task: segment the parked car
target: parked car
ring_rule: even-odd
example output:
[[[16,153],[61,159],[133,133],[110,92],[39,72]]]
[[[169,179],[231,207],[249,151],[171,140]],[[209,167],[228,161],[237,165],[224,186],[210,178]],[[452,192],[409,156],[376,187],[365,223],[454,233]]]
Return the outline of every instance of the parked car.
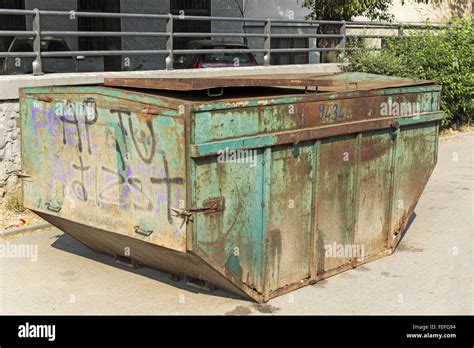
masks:
[[[77,67],[76,60],[85,59],[81,56],[76,57],[72,56],[70,57],[50,57],[42,58],[42,71],[45,73],[60,73],[77,72]],[[33,72],[32,65],[34,58],[25,58],[7,57],[3,63],[3,71],[5,75],[30,74]],[[71,51],[63,38],[59,37],[41,37],[41,51],[44,52]],[[15,37],[10,46],[7,52],[34,52],[33,47],[34,37]]]
[[[192,54],[175,56],[174,65],[174,69],[210,68],[231,67],[236,67],[257,66],[258,64],[253,54],[249,53],[231,53],[221,52],[223,53],[199,54]],[[197,40],[195,41],[190,41],[187,45],[187,49],[206,50],[210,49],[233,50],[248,49],[248,46],[244,44],[233,42],[226,42],[218,40]]]

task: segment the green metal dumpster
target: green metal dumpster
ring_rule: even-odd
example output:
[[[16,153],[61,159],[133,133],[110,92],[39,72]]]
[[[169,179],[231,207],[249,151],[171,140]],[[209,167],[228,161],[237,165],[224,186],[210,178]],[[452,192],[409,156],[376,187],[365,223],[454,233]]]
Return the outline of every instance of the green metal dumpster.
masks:
[[[102,86],[27,88],[21,90],[22,177],[25,206],[92,249],[115,256],[119,261],[147,265],[174,275],[186,277],[191,285],[207,287],[211,285],[263,302],[391,253],[396,247],[437,161],[439,122],[444,117],[440,109],[440,88],[429,81],[418,81],[358,73],[286,76],[268,75],[207,79],[108,79]]]

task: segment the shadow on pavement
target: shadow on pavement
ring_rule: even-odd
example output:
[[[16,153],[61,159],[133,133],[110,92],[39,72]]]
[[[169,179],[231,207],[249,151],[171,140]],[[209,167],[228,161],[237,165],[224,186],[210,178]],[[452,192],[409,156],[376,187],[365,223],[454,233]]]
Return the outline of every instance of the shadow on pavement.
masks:
[[[186,285],[185,280],[181,279],[177,282],[170,279],[170,275],[166,273],[144,266],[136,268],[129,267],[121,264],[116,263],[115,258],[109,255],[96,252],[86,246],[72,237],[64,233],[51,237],[57,239],[50,245],[54,248],[92,260],[125,271],[152,279],[183,290],[184,291],[199,294],[204,294],[209,296],[222,297],[231,299],[248,301],[247,299],[223,290],[218,289],[212,292],[197,289]]]

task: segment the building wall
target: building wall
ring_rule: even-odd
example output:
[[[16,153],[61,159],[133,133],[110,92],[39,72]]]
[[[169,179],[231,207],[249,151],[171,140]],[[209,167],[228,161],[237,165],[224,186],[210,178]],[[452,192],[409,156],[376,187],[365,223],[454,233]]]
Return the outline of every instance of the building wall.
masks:
[[[240,18],[244,16],[245,14],[244,8],[242,6],[242,0],[211,0],[211,15],[215,17],[235,17]],[[212,32],[232,32],[239,33],[243,32],[243,22],[213,21],[212,24]]]
[[[163,14],[168,14],[170,10],[170,0],[137,0],[133,1],[125,0],[121,0],[121,12],[126,13]],[[122,70],[140,70],[161,69],[165,68],[165,55],[131,56],[122,55]],[[122,18],[122,31],[166,31],[166,22],[164,19]],[[161,37],[152,38],[150,37],[124,37],[122,40],[122,50],[161,49],[166,49],[166,39]]]
[[[394,0],[394,3],[391,9],[391,13],[395,16],[394,20],[397,22],[422,22],[426,20],[436,23],[448,21],[452,17],[464,17],[472,12],[472,0],[442,0],[439,6],[431,4],[420,4],[407,0],[403,6],[401,0]],[[360,20],[364,18],[356,18]]]
[[[422,22],[426,20],[433,22],[442,22],[447,20],[453,16],[462,17],[472,13],[472,0],[442,0],[439,6],[431,4],[419,4],[409,0],[405,0],[402,6],[402,0],[394,0],[394,3],[390,11],[394,16],[395,21],[408,22]],[[243,0],[247,5],[247,16],[252,17],[261,17],[286,18],[291,14],[296,19],[304,18],[309,13],[308,9],[302,7],[297,1],[291,0]],[[367,20],[363,17],[358,17],[354,20]],[[262,6],[263,2],[266,5]]]
[[[309,13],[308,9],[301,7],[300,3],[294,0],[211,0],[211,15],[222,17],[243,17],[274,18],[289,18],[302,19]],[[472,0],[442,0],[442,4],[438,7],[432,5],[416,4],[407,0],[403,7],[400,0],[394,0],[392,11],[396,21],[411,22],[418,22],[428,19],[435,22],[443,21],[453,15],[462,16],[472,12]],[[170,0],[120,0],[121,12],[126,13],[166,14],[170,12]],[[122,70],[138,70],[161,69],[165,68],[165,55],[128,56],[125,54],[120,58]],[[165,31],[166,23],[164,19],[151,20],[142,18],[133,19],[125,18],[121,20],[121,31]],[[166,49],[166,38],[152,38],[126,37],[121,39],[121,49],[126,50],[151,49]],[[25,9],[39,8],[46,10],[77,10],[77,0],[25,0]],[[52,16],[54,17],[42,17],[42,29],[47,30],[67,30],[73,31],[77,30],[77,21],[68,17]],[[257,25],[249,25],[244,28],[240,22],[220,21],[212,23],[212,32],[241,32],[245,30],[252,32],[261,32],[264,28]],[[100,57],[87,57],[86,59],[77,62],[79,71],[102,71],[104,67],[104,59]],[[301,33],[312,32],[313,29],[305,29],[296,27],[275,29],[280,32]],[[78,41],[76,37],[66,37],[70,49],[74,50],[78,49]],[[262,47],[263,40],[253,39],[248,42],[253,47]],[[318,53],[311,53],[309,62],[318,62]],[[308,40],[308,47],[314,47],[314,40]],[[27,30],[31,28],[31,22],[27,19]],[[259,55],[260,63],[264,55]]]
[[[243,5],[245,9],[245,17],[262,18],[303,19],[309,14],[309,10],[303,7],[295,1],[281,0],[266,0],[263,6],[262,0],[244,0]],[[278,34],[315,34],[317,29],[308,25],[302,24],[293,25],[283,24],[272,24],[272,32]],[[252,23],[246,25],[246,31],[253,33],[263,33],[263,25]],[[320,63],[320,54],[317,52],[312,52],[308,54],[308,63]],[[249,39],[249,43],[252,47],[259,48],[263,48],[263,38]],[[316,48],[316,39],[309,37],[306,48]],[[263,54],[258,54],[257,57],[259,64],[263,64]]]
[[[244,6],[247,10],[246,13],[246,17],[266,18],[288,18],[303,19],[309,13],[308,9],[304,8],[295,0],[264,0],[266,1],[258,0],[244,0]]]
[[[77,11],[77,0],[25,0],[25,9],[33,9],[37,8],[41,10],[68,11]],[[41,16],[41,26],[42,30],[59,31],[78,31],[78,26],[77,19],[73,19],[68,16]],[[103,57],[87,57],[83,60],[77,61],[77,67],[78,71],[89,71],[94,70],[99,71],[103,70]],[[69,36],[68,37],[64,37],[68,45],[71,50],[78,50],[78,37]],[[27,19],[32,17],[27,17],[26,25],[27,30],[31,30],[32,26],[31,20]]]
[[[41,10],[49,10],[66,11],[77,10],[77,0],[63,0],[59,1],[55,0],[25,0],[25,9],[31,10],[37,8]],[[64,16],[45,16],[41,18],[41,26],[42,30],[59,31],[77,31],[77,20]],[[77,38],[73,37],[66,37],[66,41],[71,50],[77,50]],[[26,26],[28,31],[32,29],[31,17],[27,17]]]
[[[166,14],[170,13],[170,0],[120,0],[121,13]],[[165,68],[165,55],[128,56],[124,54],[121,58],[122,70],[140,70],[161,69]],[[123,18],[121,22],[121,31],[165,31],[167,22],[163,19]],[[134,37],[123,37],[121,43],[121,50],[158,49],[162,50],[166,48],[166,38]],[[44,10],[59,10],[64,11],[77,10],[77,0],[25,0],[25,9],[31,9],[38,8]],[[242,0],[211,0],[211,12],[212,16],[233,17],[243,17],[239,8]],[[41,23],[43,30],[65,31],[77,31],[77,20],[72,20],[68,17],[53,16],[55,17],[43,17]],[[86,59],[77,62],[79,71],[100,71],[104,69],[104,60],[100,57],[87,57]],[[212,32],[242,32],[243,24],[236,22],[213,22],[212,27]],[[69,37],[65,38],[71,50],[78,50],[78,41],[76,37]],[[31,30],[31,22],[27,20],[27,30]]]

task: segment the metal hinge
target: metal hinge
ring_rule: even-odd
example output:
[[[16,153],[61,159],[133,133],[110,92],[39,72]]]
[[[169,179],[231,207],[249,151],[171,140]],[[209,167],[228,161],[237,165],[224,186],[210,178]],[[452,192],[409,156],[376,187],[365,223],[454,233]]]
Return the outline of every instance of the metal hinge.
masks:
[[[31,178],[31,175],[21,172],[20,172],[15,175],[19,178]]]
[[[43,95],[39,95],[35,97],[40,101],[49,103],[52,102],[53,98],[49,96]]]
[[[141,112],[141,114],[148,116],[153,116],[160,115],[162,114],[161,110],[153,109],[143,109]]]

